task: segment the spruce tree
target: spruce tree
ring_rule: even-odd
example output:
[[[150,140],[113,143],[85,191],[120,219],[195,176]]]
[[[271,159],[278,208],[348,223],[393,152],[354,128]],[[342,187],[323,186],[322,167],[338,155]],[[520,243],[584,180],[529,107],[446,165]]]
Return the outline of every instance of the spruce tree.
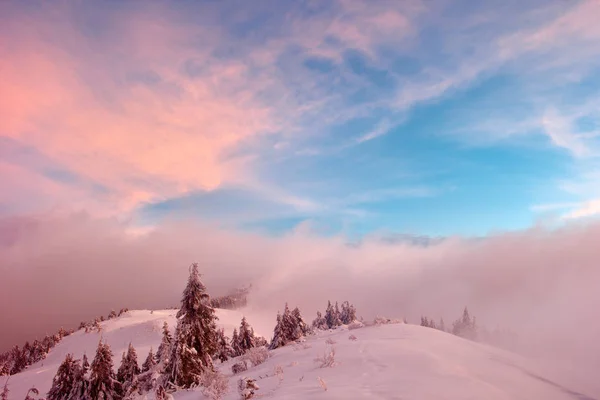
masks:
[[[272,350],[283,346],[286,344],[285,340],[285,336],[283,331],[282,320],[282,316],[278,311],[277,317],[277,321],[276,325],[274,329],[274,334],[268,349]]]
[[[89,367],[89,362],[88,366],[84,368],[82,364],[82,366],[77,365],[77,367],[74,373],[74,379],[73,386],[70,393],[68,397],[69,400],[88,400],[90,399],[89,395],[90,383],[88,378],[86,374]],[[87,358],[84,354],[84,360],[87,364]]]
[[[328,329],[328,325],[326,320],[322,315],[320,311],[317,311],[317,316],[314,321],[313,319],[312,325],[313,329],[325,330]]]
[[[341,321],[339,319],[339,313],[336,312],[336,311],[329,300],[325,315],[325,319],[327,323],[328,328],[331,329],[341,325]]]
[[[239,334],[238,336],[237,328],[234,328],[233,335],[232,333],[231,346],[233,351],[234,357],[235,357],[239,356],[243,354],[243,352],[240,345]]]
[[[161,369],[167,365],[170,353],[171,352],[172,338],[167,322],[165,321],[163,325],[163,332],[162,339],[157,351],[156,356],[156,360]]]
[[[75,385],[77,370],[81,368],[78,361],[73,359],[72,354],[67,354],[64,360],[59,367],[55,376],[53,379],[52,386],[47,395],[47,400],[71,400],[71,394]]]
[[[178,322],[170,358],[166,370],[167,381],[178,387],[187,388],[199,384],[201,376],[204,371],[213,369],[212,357],[216,354],[218,348],[215,310],[209,305],[209,297],[203,284],[200,280],[197,264],[192,264],[187,285],[183,293],[180,309],[177,314]]]
[[[121,384],[122,388],[126,389],[134,382],[134,377],[140,373],[140,370],[137,359],[137,354],[134,348],[130,342],[128,348],[126,355],[125,352],[121,364],[117,372],[117,379]]]
[[[351,305],[348,301],[344,301],[342,304],[341,309],[341,313],[340,318],[342,323],[346,325],[350,324],[356,320],[356,310],[353,305]]]
[[[119,393],[120,387],[113,369],[112,356],[112,352],[109,345],[105,343],[99,342],[94,360],[92,360],[90,381],[89,398],[93,399],[116,400],[122,399]]]
[[[234,351],[232,347],[229,342],[229,340],[226,336],[223,329],[218,330],[218,347],[217,358],[222,362],[227,361],[230,357],[234,357]]]
[[[308,325],[304,320],[298,307],[295,307],[291,314],[293,318],[296,325],[296,330],[295,335],[296,339],[300,338],[301,336],[305,336],[309,334],[310,333],[310,329]]]
[[[156,361],[156,357],[153,351],[152,347],[151,347],[146,359],[142,365],[141,372],[146,372],[152,369],[157,365]]]
[[[82,360],[82,365],[83,373],[86,374],[88,373],[90,366],[86,353],[84,353]]]
[[[255,346],[255,339],[253,330],[247,322],[245,317],[243,317],[241,322],[239,334],[239,347],[243,355],[247,351]]]

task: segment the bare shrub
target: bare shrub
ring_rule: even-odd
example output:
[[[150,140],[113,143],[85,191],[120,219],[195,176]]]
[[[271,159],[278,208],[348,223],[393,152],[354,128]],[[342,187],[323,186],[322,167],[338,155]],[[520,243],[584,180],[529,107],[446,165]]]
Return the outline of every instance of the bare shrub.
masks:
[[[280,385],[284,378],[284,371],[282,366],[278,365],[274,368],[274,374],[278,377],[279,383]]]
[[[333,345],[336,344],[336,341],[332,340],[334,339],[329,338],[324,342],[329,345]]]
[[[317,377],[317,380],[322,388],[323,388],[324,391],[327,391],[328,389],[326,383],[321,377]]]
[[[246,363],[243,359],[242,361],[236,363],[231,367],[233,375],[234,374],[238,374],[247,370],[248,368]]]
[[[255,394],[255,391],[259,389],[259,387],[254,379],[243,377],[238,382],[238,390],[240,395],[242,399],[247,400],[253,398]]]
[[[265,347],[255,347],[246,351],[246,353],[242,356],[241,361],[249,361],[253,366],[257,366],[265,362],[269,357],[269,350]]]
[[[319,363],[319,368],[325,368],[332,367],[336,365],[335,358],[335,347],[331,346],[328,351],[326,350],[322,356],[319,356],[313,360],[317,363]]]
[[[218,371],[207,370],[207,371],[203,373],[200,380],[200,384],[202,387],[202,392],[204,395],[212,400],[219,400],[223,398],[227,394],[229,390],[229,382],[226,376]]]
[[[391,322],[391,320],[387,318],[379,316],[376,316],[373,321],[373,324],[377,326],[378,325],[382,325],[387,324]]]
[[[365,326],[362,322],[358,321],[354,321],[348,325],[348,329],[351,330],[363,328]]]
[[[350,339],[348,340],[356,341],[357,339],[357,337],[355,335],[351,334],[348,338]]]

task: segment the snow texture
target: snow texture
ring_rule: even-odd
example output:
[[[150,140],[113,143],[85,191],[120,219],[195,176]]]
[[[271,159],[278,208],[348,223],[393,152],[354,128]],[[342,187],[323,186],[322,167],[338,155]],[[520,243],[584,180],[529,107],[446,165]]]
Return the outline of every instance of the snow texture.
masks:
[[[244,372],[243,377],[257,380],[256,398],[295,399],[410,399],[421,400],[436,399],[511,400],[515,399],[576,400],[598,400],[600,395],[597,384],[581,381],[577,371],[542,365],[512,353],[470,341],[433,329],[403,324],[384,324],[365,327],[351,330],[357,340],[348,340],[349,334],[346,325],[330,331],[320,331],[306,339],[307,346],[286,346],[270,352],[271,356],[263,363]],[[94,356],[100,337],[110,345],[114,356],[113,363],[119,365],[121,355],[131,341],[140,359],[145,359],[151,347],[157,348],[161,341],[163,321],[167,321],[172,330],[175,326],[175,310],[158,311],[130,311],[117,318],[102,322],[101,333],[85,333],[81,330],[67,337],[51,350],[47,358],[9,379],[9,399],[22,400],[30,387],[35,386],[44,397],[51,386],[52,379],[67,353],[72,353],[75,358],[81,358],[85,352],[89,358]],[[229,380],[229,390],[224,400],[239,399],[238,383],[241,376],[232,374],[231,366],[240,359],[235,358],[221,364],[217,360],[216,365]],[[240,311],[217,310],[218,324],[229,336],[238,325],[242,315]],[[321,368],[314,362],[315,358],[323,355],[331,346],[326,343],[328,338],[335,342],[335,365],[329,368]],[[204,399],[201,388],[178,392],[173,395],[176,400]],[[7,378],[0,377],[0,388]],[[147,399],[154,400],[154,394],[148,394]]]

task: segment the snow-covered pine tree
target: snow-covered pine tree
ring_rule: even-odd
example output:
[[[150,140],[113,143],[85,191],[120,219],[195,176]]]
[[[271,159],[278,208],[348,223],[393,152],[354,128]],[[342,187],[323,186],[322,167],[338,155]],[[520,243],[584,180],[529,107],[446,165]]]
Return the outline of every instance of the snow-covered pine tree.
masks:
[[[199,384],[203,371],[213,369],[212,357],[216,354],[218,348],[215,310],[209,305],[209,298],[204,285],[200,280],[200,275],[198,271],[198,266],[195,262],[191,267],[188,282],[183,294],[180,309],[177,314],[178,322],[170,359],[165,370],[165,374],[169,383],[178,387],[187,388]]]
[[[11,355],[12,365],[10,375],[13,375],[22,371],[26,368],[27,364],[24,353],[17,344],[12,350]]]
[[[283,346],[286,344],[285,337],[282,324],[282,316],[278,311],[277,317],[277,321],[276,325],[274,329],[274,334],[268,349],[272,350]]]
[[[86,374],[88,373],[90,366],[86,353],[84,353],[82,360],[82,365],[83,373]]]
[[[75,385],[76,375],[81,368],[78,361],[73,359],[72,354],[67,354],[64,360],[59,367],[55,376],[53,379],[52,385],[47,395],[47,400],[71,400],[71,394]]]
[[[109,345],[100,341],[96,351],[96,354],[92,362],[91,367],[90,386],[88,396],[92,399],[117,400],[121,399],[119,392],[119,383],[113,370],[112,356],[112,352]]]
[[[218,332],[218,347],[217,358],[222,362],[227,361],[230,357],[234,357],[234,351],[232,347],[229,342],[229,340],[224,333],[224,329],[220,329]]]
[[[138,363],[136,350],[130,342],[128,348],[126,355],[125,352],[120,366],[117,372],[117,379],[121,384],[122,389],[123,387],[123,393],[127,392],[128,388],[134,382],[134,377],[140,373],[140,369]]]
[[[238,336],[237,328],[234,328],[233,335],[232,333],[231,346],[233,351],[234,357],[235,357],[239,356],[243,354],[243,352],[240,345],[239,334]]]
[[[437,329],[441,331],[446,331],[444,319],[442,318],[440,318],[440,320],[437,326]]]
[[[310,328],[303,319],[303,318],[300,311],[298,307],[295,307],[292,311],[291,313],[293,318],[296,325],[296,338],[295,340],[310,333]]]
[[[313,320],[312,324],[312,328],[315,329],[322,330],[326,330],[328,329],[328,325],[326,320],[322,315],[320,311],[317,311],[317,317]]]
[[[87,366],[87,367],[77,365],[74,373],[74,377],[73,386],[69,394],[68,399],[71,400],[86,400],[90,399],[88,391],[89,391],[90,383],[88,378],[86,374],[89,369],[89,363],[87,362],[87,358],[84,353],[84,363],[87,363]]]
[[[153,368],[157,365],[156,361],[156,357],[153,351],[152,347],[151,347],[146,359],[142,365],[141,372],[146,372]]]
[[[342,323],[346,325],[347,325],[351,323],[356,320],[356,310],[353,305],[348,302],[349,301],[344,301],[342,304],[341,309],[341,313],[340,318]]]
[[[341,325],[341,321],[339,319],[339,313],[335,310],[330,301],[328,301],[328,304],[325,315],[325,319],[327,323],[328,328],[331,329]]]
[[[244,316],[241,321],[238,339],[239,341],[239,347],[243,355],[248,350],[255,347],[255,342],[254,331],[247,322],[246,318]]]
[[[172,342],[172,337],[170,333],[169,327],[166,321],[163,324],[163,333],[161,341],[156,354],[156,359],[157,363],[162,370],[167,365],[171,350]]]

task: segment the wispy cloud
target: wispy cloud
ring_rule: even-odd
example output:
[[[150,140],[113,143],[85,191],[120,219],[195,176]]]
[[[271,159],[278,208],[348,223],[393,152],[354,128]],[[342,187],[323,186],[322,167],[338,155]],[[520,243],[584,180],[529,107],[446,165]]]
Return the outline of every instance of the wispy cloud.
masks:
[[[385,119],[377,123],[377,124],[373,129],[357,139],[356,140],[357,143],[361,143],[372,140],[376,138],[384,135],[388,133],[393,126],[389,120]]]

